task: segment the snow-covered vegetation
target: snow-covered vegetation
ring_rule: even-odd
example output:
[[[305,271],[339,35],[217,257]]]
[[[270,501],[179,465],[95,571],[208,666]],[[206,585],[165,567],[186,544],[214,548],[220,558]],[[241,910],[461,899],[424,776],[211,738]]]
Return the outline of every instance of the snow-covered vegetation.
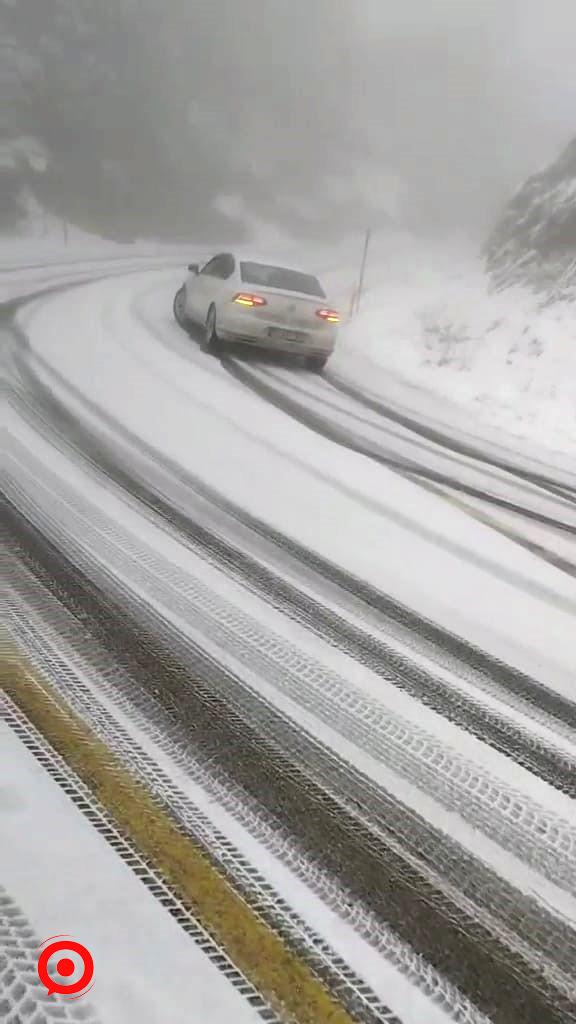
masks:
[[[517,283],[529,286],[538,292],[545,303],[558,302],[576,298],[576,139],[574,139],[557,160],[539,173],[529,178],[512,199],[489,240],[486,248],[487,266],[493,282],[498,289]]]
[[[344,328],[340,353],[335,362],[344,370],[389,393],[394,380],[411,386],[402,392],[402,403],[410,401],[415,412],[434,407],[434,415],[465,427],[471,434],[502,431],[512,442],[529,443],[551,453],[573,453],[576,445],[576,304],[567,300],[545,304],[527,287],[515,286],[495,294],[490,288],[481,262],[464,256],[456,264],[455,253],[431,248],[425,253],[415,246],[414,257],[399,273],[400,268],[382,263],[372,267],[369,287],[359,315]],[[373,377],[376,364],[384,373]]]

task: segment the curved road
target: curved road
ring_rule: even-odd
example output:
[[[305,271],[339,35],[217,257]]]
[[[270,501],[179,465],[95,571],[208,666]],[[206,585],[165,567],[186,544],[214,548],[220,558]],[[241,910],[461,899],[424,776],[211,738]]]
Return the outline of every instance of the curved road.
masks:
[[[576,936],[576,712],[573,657],[576,607],[576,478],[436,431],[330,369],[320,378],[273,361],[246,360],[233,352],[216,362],[171,321],[171,298],[181,275],[172,269],[126,270],[104,266],[85,271],[100,279],[71,288],[51,271],[48,293],[26,301],[24,283],[4,310],[10,388],[4,512],[13,551],[9,565],[9,619],[15,638],[79,715],[153,790],[263,917],[286,938],[356,1019],[543,1023],[573,1020]],[[183,779],[196,789],[196,804],[185,802]]]

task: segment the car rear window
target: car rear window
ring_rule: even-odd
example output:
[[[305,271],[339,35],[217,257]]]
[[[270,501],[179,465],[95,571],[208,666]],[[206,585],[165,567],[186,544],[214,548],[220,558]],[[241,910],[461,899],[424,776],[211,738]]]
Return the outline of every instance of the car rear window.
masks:
[[[312,275],[280,267],[250,262],[241,262],[240,267],[242,281],[247,284],[293,291],[317,297],[326,298],[325,294],[318,280]]]

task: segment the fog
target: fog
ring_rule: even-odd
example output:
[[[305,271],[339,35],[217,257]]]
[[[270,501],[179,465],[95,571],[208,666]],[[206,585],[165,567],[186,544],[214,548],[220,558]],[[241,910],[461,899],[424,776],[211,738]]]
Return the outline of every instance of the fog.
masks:
[[[42,204],[88,228],[110,234],[216,238],[240,235],[252,218],[268,220],[298,234],[325,236],[392,222],[419,232],[460,232],[482,238],[511,189],[556,155],[575,133],[576,87],[576,4],[571,0],[315,0],[63,0],[0,0],[4,44],[0,85],[7,102],[2,122],[3,139],[16,152],[9,183],[32,188]],[[45,154],[45,167],[21,157],[23,137]],[[17,219],[16,200],[4,206],[7,218]]]

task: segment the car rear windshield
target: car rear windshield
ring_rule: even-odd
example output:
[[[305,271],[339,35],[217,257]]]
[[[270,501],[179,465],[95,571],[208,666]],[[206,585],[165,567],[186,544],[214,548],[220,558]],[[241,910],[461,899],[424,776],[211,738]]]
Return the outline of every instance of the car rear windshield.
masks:
[[[250,262],[241,262],[240,267],[242,281],[247,284],[297,292],[318,297],[325,298],[325,294],[319,282],[314,276],[289,269]]]

